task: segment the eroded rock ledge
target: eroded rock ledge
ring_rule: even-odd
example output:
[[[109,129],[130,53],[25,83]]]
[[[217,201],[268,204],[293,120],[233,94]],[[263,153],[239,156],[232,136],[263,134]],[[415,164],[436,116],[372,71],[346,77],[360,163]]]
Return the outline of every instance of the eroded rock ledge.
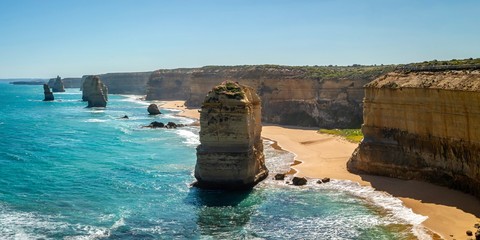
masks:
[[[402,72],[393,72],[379,78],[365,86],[364,113],[364,123],[362,127],[364,138],[348,163],[349,170],[400,178],[407,179],[420,179],[447,186],[468,192],[480,197],[480,70],[465,70],[457,71],[446,70],[444,71]]]
[[[201,109],[200,122],[200,144],[197,148],[197,163],[195,168],[196,186],[204,188],[231,189],[243,189],[250,188],[268,176],[268,171],[265,165],[261,135],[261,101],[252,88],[232,82],[227,81],[213,88],[205,98]]]

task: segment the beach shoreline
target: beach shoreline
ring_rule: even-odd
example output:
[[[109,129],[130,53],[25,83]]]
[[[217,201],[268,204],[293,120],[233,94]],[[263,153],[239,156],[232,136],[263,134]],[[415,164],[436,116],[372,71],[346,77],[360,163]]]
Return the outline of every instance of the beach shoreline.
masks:
[[[346,163],[358,144],[352,143],[340,137],[318,133],[317,129],[275,125],[263,125],[262,137],[274,141],[276,146],[295,155],[295,160],[301,163],[292,165],[293,171],[288,173],[310,178],[319,178],[328,177],[334,179],[341,179],[357,182],[363,186],[370,186],[379,191],[384,191],[401,200],[405,206],[411,209],[416,213],[428,217],[423,223],[426,228],[439,235],[444,239],[467,239],[466,230],[474,231],[474,224],[480,222],[480,200],[470,195],[454,190],[424,182],[409,180],[403,180],[385,177],[352,173],[347,170]],[[161,108],[175,109],[182,111],[177,115],[198,120],[200,115],[199,110],[186,108],[185,101],[162,101]],[[440,237],[433,236],[434,240]]]

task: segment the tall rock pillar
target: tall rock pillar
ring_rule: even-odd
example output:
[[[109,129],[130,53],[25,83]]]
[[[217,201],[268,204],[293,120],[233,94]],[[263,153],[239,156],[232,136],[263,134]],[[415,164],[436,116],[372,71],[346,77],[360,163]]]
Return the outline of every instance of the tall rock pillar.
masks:
[[[88,106],[86,107],[106,107],[108,99],[108,90],[105,84],[104,85],[98,76],[88,76],[84,81],[82,87],[83,94],[82,96],[82,100],[84,101],[88,101]]]
[[[200,122],[200,144],[197,148],[197,161],[195,169],[196,186],[203,188],[232,189],[245,189],[250,188],[268,176],[268,171],[265,165],[261,135],[261,100],[252,88],[233,82],[227,81],[213,88],[205,98],[201,109]]]

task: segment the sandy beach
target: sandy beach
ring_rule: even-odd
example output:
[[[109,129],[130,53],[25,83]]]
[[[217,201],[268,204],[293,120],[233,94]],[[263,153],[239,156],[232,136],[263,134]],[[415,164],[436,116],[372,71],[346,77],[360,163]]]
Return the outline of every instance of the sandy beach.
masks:
[[[444,239],[471,239],[466,234],[467,229],[474,232],[473,224],[480,222],[480,200],[470,195],[443,187],[419,181],[408,181],[384,177],[368,175],[359,175],[348,172],[346,168],[346,163],[357,145],[336,136],[316,133],[318,129],[311,129],[287,126],[269,125],[264,125],[262,132],[263,137],[276,141],[279,147],[296,155],[296,160],[302,162],[292,167],[296,170],[296,175],[314,178],[329,177],[335,179],[343,179],[355,181],[365,186],[371,186],[380,191],[384,191],[402,200],[405,205],[416,213],[429,217],[424,223],[425,227],[438,234]],[[187,109],[182,101],[168,101],[160,107],[181,110],[180,116],[199,119],[198,109]]]

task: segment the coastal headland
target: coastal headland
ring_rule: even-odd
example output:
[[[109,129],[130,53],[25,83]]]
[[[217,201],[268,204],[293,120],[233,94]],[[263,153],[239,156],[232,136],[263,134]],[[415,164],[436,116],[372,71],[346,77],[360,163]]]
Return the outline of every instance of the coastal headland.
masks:
[[[357,182],[363,186],[370,186],[380,191],[384,191],[401,200],[407,207],[411,208],[414,212],[429,217],[423,225],[444,239],[466,239],[465,230],[474,230],[472,225],[480,220],[480,201],[471,195],[447,188],[424,182],[413,180],[404,180],[372,175],[350,173],[347,169],[346,165],[353,152],[358,145],[336,136],[318,133],[318,129],[276,125],[263,125],[262,136],[276,142],[279,147],[296,155],[295,160],[301,163],[291,167],[295,170],[297,176],[303,176],[309,178],[318,178],[329,177],[335,179],[343,179]],[[198,120],[200,115],[197,108],[187,108],[184,101],[165,101],[161,108],[176,109],[182,111],[177,115]]]

